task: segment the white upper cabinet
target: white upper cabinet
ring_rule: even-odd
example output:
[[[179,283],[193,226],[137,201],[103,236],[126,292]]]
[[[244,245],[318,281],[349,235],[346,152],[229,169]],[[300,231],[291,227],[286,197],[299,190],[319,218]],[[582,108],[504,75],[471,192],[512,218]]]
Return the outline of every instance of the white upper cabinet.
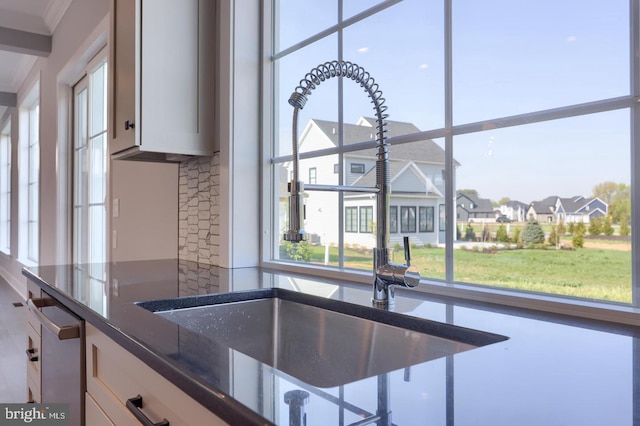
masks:
[[[208,156],[214,153],[214,106],[215,8],[215,2],[208,0],[112,0],[111,65],[111,153],[113,158],[152,161],[180,161],[192,156]]]

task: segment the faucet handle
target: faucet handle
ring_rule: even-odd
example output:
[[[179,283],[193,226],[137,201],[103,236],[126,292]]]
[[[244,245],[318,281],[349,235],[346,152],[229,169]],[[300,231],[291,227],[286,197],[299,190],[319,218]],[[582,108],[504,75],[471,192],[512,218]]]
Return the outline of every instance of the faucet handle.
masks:
[[[410,244],[409,239],[411,239],[407,236],[403,237],[404,252],[405,262],[407,266],[410,266],[411,257],[410,250]]]

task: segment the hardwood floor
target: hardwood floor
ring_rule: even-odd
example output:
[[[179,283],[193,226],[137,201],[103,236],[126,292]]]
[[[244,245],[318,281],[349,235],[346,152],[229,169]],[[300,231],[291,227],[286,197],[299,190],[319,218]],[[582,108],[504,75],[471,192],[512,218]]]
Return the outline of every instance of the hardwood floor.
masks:
[[[23,299],[4,279],[0,278],[0,403],[26,403],[26,372],[27,362],[26,358],[27,338],[26,330],[28,309]],[[13,304],[18,303],[22,305],[17,307]]]

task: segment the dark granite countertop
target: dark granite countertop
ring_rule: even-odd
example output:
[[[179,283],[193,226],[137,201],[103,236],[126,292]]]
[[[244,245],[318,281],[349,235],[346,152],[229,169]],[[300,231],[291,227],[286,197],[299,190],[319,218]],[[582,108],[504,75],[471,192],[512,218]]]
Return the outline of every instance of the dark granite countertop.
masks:
[[[640,425],[640,331],[638,327],[624,326],[425,295],[400,288],[396,293],[396,312],[417,317],[508,336],[508,340],[388,373],[392,422],[398,425],[608,425]],[[371,289],[365,286],[341,283],[253,268],[232,270],[178,260],[156,260],[87,265],[42,266],[24,269],[23,273],[72,311],[95,326],[230,424],[289,424],[289,409],[283,395],[290,390],[304,390],[311,394],[305,408],[308,425],[350,425],[377,411],[377,376],[331,388],[316,388],[243,354],[158,316],[138,306],[134,302],[262,288],[279,288],[370,306]]]

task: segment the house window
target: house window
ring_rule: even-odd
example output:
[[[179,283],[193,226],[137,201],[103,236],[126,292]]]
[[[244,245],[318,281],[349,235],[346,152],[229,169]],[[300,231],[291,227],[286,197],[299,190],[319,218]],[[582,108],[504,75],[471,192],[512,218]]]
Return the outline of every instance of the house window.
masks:
[[[11,212],[11,127],[9,122],[0,134],[0,250],[6,254],[10,254]]]
[[[266,92],[263,105],[274,119],[265,128],[270,156],[268,176],[280,177],[279,168],[288,165],[291,159],[290,135],[292,108],[287,102],[291,92],[318,61],[318,52],[329,52],[328,57],[359,63],[379,84],[390,113],[388,128],[392,174],[411,160],[433,179],[433,237],[439,244],[455,241],[456,229],[482,237],[482,221],[491,221],[494,203],[507,196],[525,206],[544,206],[549,196],[613,199],[604,215],[611,218],[615,237],[627,239],[624,250],[603,252],[596,264],[616,269],[617,280],[607,280],[607,291],[599,291],[590,269],[594,262],[577,265],[573,274],[559,267],[550,274],[547,267],[564,264],[571,250],[544,251],[543,256],[553,256],[551,263],[532,255],[531,271],[546,271],[535,276],[516,268],[505,269],[504,258],[523,255],[519,248],[484,260],[484,271],[475,270],[469,253],[448,247],[437,252],[444,267],[438,271],[424,268],[423,277],[453,284],[461,282],[581,298],[627,303],[640,307],[640,266],[632,257],[640,238],[638,214],[630,207],[640,205],[637,198],[640,175],[630,167],[640,162],[640,119],[640,58],[636,55],[638,41],[628,35],[640,33],[637,2],[586,2],[579,8],[558,9],[552,0],[530,2],[530,14],[504,8],[501,2],[488,0],[479,7],[472,2],[378,1],[375,7],[358,9],[349,2],[338,2],[335,8],[321,12],[313,27],[294,31],[297,16],[286,2],[272,2],[274,10],[265,17],[271,42],[267,45],[272,92]],[[349,164],[344,183],[335,178],[335,185],[374,185],[363,167],[375,161],[376,141],[368,139],[377,129],[368,119],[373,113],[361,87],[349,79],[321,81],[299,116],[300,129],[314,120],[332,121],[319,143],[303,145],[305,162],[331,156],[330,164]],[[280,235],[278,217],[286,217],[284,204],[279,179],[273,179],[262,204],[275,206],[265,224],[268,235]],[[360,50],[369,44],[368,34],[384,21],[386,32],[420,45],[420,55],[406,43]],[[428,134],[447,154],[431,155],[432,162],[421,163],[419,150],[403,152],[413,141],[423,141]],[[344,205],[363,196],[345,191],[335,195],[333,210],[339,224],[346,223]],[[536,31],[545,13],[552,8],[560,13],[543,33]],[[429,210],[414,211],[418,231],[429,228]],[[478,196],[457,206],[454,198],[460,189],[474,190]],[[400,233],[410,228],[410,209],[399,208]],[[384,75],[416,76],[423,84],[416,85],[413,78],[399,79],[396,86],[383,83]],[[532,47],[514,56],[504,44],[505,39]],[[510,224],[508,239],[520,238],[525,224]],[[392,178],[392,202],[400,206],[400,182]],[[602,148],[602,134],[607,134],[607,162],[592,154]],[[419,55],[444,58],[441,62],[415,65]],[[545,173],[530,174],[525,166],[545,163]],[[552,229],[545,214],[537,217],[546,235]],[[565,248],[573,245],[573,236],[567,228],[561,241]],[[575,250],[594,256],[600,255],[587,244]],[[336,232],[335,243],[343,246],[345,227]],[[589,37],[567,34],[567,28],[582,29]],[[267,263],[278,255],[275,249],[264,258]],[[413,258],[435,254],[414,250]],[[465,65],[476,59],[480,66],[473,70]],[[449,36],[439,38],[430,37],[431,30]],[[541,251],[548,241],[530,245]],[[350,260],[348,266],[369,269],[369,265],[354,265]],[[600,183],[614,183],[610,188],[599,188]],[[338,258],[337,268],[344,268],[344,259]],[[319,117],[309,106],[328,115]],[[597,188],[613,198],[595,194]],[[523,211],[522,220],[527,221],[531,215]],[[578,212],[567,212],[567,217],[575,218]],[[514,25],[523,30],[514,34]],[[436,213],[439,232],[435,232]]]
[[[390,233],[398,233],[398,221],[397,219],[398,215],[398,211],[397,206],[390,206],[389,209],[389,221]]]
[[[416,207],[412,206],[401,206],[400,214],[401,216],[401,233],[416,233]]]
[[[420,206],[419,209],[419,232],[434,232],[434,206]]]
[[[313,168],[309,168],[309,184],[316,184],[317,182],[317,168],[315,167],[311,167]]]
[[[74,124],[73,163],[74,170],[73,187],[73,257],[76,264],[94,264],[106,262],[106,192],[107,170],[107,74],[106,51],[103,51],[89,64],[86,75],[73,87]],[[93,279],[103,280],[102,271],[95,272],[88,270]]]
[[[365,165],[361,163],[351,163],[350,167],[351,173],[356,174],[364,174],[365,172]]]
[[[358,232],[358,220],[357,216],[358,212],[358,207],[345,207],[345,232],[352,233]]]
[[[340,169],[339,168],[339,164],[337,163],[335,164],[334,164],[333,168],[333,172],[334,174],[338,174]]]
[[[359,218],[360,222],[359,233],[373,233],[373,207],[369,206],[364,206],[359,208],[360,217]]]

